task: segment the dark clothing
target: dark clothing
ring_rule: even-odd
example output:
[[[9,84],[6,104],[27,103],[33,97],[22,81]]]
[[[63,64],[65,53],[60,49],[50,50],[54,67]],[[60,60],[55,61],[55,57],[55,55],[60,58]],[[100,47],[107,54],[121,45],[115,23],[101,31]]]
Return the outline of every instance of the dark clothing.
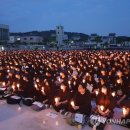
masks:
[[[91,114],[91,96],[90,92],[86,90],[86,91],[83,95],[78,92],[76,93],[73,99],[76,106],[79,106],[79,110],[75,111],[72,107],[70,108],[72,112],[78,112],[82,114],[89,115]]]
[[[113,97],[109,94],[106,95],[102,93],[100,93],[97,97],[96,101],[97,105],[104,106],[105,110],[104,108],[104,111],[108,109],[112,111],[114,109],[115,105],[115,101]]]

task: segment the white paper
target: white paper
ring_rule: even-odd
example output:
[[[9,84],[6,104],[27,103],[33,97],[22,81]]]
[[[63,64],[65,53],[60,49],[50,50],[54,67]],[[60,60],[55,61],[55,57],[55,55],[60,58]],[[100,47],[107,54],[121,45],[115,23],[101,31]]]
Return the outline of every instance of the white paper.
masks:
[[[75,121],[79,123],[82,123],[83,121],[83,114],[75,114]]]
[[[16,99],[20,99],[20,97],[18,96],[11,96],[11,98]]]
[[[101,116],[99,116],[98,119],[99,122],[104,124],[106,122],[106,118]]]
[[[97,120],[99,118],[97,116],[93,115],[91,115],[90,118],[94,120]]]
[[[39,102],[35,101],[34,103],[33,101],[33,104],[39,106],[40,108],[43,107],[43,104]]]
[[[3,97],[6,97],[11,96],[11,94],[8,94]]]
[[[33,98],[23,98],[26,100],[31,99],[29,100],[33,100]]]
[[[5,91],[7,89],[5,88],[0,88],[1,91]]]
[[[57,114],[50,112],[45,115],[54,119],[58,116]]]

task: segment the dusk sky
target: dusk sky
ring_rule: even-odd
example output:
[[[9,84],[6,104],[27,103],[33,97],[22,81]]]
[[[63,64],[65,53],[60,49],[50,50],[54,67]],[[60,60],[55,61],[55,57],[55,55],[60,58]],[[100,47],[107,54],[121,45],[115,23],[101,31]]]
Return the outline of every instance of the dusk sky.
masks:
[[[40,31],[49,30],[54,30],[56,25],[63,25],[65,29],[65,31],[74,32],[80,32],[88,34],[94,33],[98,33],[100,35],[108,35],[109,32],[114,32],[118,34],[116,35],[125,35],[130,36],[130,0],[0,0],[0,24],[8,24],[10,27],[10,31],[13,32],[23,32],[36,30]]]

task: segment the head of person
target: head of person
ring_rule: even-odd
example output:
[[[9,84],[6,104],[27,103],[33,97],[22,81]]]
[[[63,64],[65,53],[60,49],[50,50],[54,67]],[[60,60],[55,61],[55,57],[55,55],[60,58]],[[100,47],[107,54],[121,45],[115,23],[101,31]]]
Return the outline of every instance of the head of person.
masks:
[[[78,88],[78,92],[83,95],[86,91],[86,88],[84,83],[80,84],[79,84]]]
[[[62,83],[60,87],[60,88],[64,93],[67,89],[67,85],[64,83]]]
[[[106,86],[104,86],[101,88],[101,92],[106,95],[107,95],[107,93],[108,91]]]

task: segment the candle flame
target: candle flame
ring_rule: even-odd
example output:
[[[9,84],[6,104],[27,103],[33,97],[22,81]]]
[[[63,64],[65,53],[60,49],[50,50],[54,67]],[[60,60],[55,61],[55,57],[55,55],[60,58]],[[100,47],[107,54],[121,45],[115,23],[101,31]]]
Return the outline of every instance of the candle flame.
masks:
[[[74,107],[75,105],[74,101],[71,101],[71,106]]]
[[[20,86],[20,84],[17,84],[18,89]]]
[[[103,112],[104,109],[104,106],[100,106],[100,108]]]
[[[122,108],[123,112],[123,115],[126,116],[127,115],[127,111],[125,107]]]
[[[115,93],[114,91],[112,94],[112,95],[114,98],[116,94]]]
[[[95,92],[97,96],[99,94],[100,93],[96,90]]]
[[[15,90],[15,86],[13,85],[12,84],[12,89]]]
[[[59,98],[57,96],[55,99],[55,103],[58,103],[59,102]]]
[[[3,86],[5,86],[5,82],[3,82]]]

